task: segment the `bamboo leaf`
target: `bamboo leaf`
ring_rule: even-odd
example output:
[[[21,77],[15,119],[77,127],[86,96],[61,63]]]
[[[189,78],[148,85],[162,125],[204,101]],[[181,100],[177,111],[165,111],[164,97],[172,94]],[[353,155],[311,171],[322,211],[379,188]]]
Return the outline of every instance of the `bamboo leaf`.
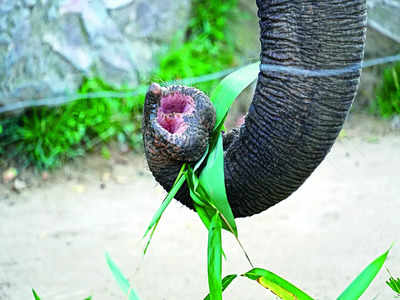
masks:
[[[233,102],[242,91],[254,81],[257,77],[259,70],[259,62],[251,64],[241,68],[225,77],[218,85],[213,92],[210,99],[214,106],[216,110],[216,121],[214,129],[221,128],[226,117]]]
[[[210,294],[210,300],[222,300],[222,282],[221,278],[222,268],[222,256],[221,227],[221,221],[220,217],[217,212],[212,219],[210,226],[208,240],[208,278]]]
[[[107,263],[115,279],[123,292],[128,295],[128,300],[140,300],[135,291],[126,278],[122,273],[117,266],[112,260],[108,253],[105,254],[105,255]]]
[[[187,183],[189,188],[189,192],[193,202],[194,207],[200,218],[208,230],[209,230],[212,218],[215,214],[218,211],[210,205],[205,193],[200,194],[201,188],[198,177],[195,174],[193,169],[188,165],[188,171],[186,174]]]
[[[208,198],[211,203],[221,214],[224,222],[232,233],[237,237],[238,235],[237,228],[232,211],[227,198],[225,186],[224,173],[224,160],[223,145],[222,134],[219,134],[215,146],[211,148],[209,155],[207,159],[207,163],[200,175],[200,184],[204,191],[206,191]]]
[[[186,175],[186,179],[190,193],[191,197],[195,204],[202,207],[209,206],[210,206],[208,202],[209,202],[205,194],[200,188],[200,182],[193,169],[189,166]],[[213,212],[212,217],[214,214]]]
[[[232,275],[228,275],[223,278],[222,283],[222,291],[224,291],[230,284],[238,275],[236,274],[230,274]],[[209,294],[203,299],[206,300],[210,300],[210,296]]]
[[[195,209],[201,220],[207,229],[209,230],[213,214],[217,213],[216,212],[215,210],[207,206],[200,206],[195,203],[194,205]]]
[[[146,254],[147,251],[150,244],[152,238],[157,227],[160,220],[160,219],[159,217],[157,221],[152,228],[150,235],[146,243],[143,253]],[[170,203],[165,204],[167,205]]]
[[[34,296],[35,300],[40,300],[40,298],[37,294],[33,288],[32,291],[32,292]]]
[[[193,169],[194,172],[196,172],[206,158],[207,158],[209,151],[210,148],[208,144],[206,150],[203,155],[200,159],[196,164],[194,168]]]
[[[173,186],[168,194],[162,203],[160,207],[156,212],[151,221],[143,237],[144,239],[150,231],[151,229],[151,233],[144,250],[144,254],[146,253],[152,237],[161,217],[163,213],[174,197],[181,187],[185,181],[186,177],[186,164],[183,164],[179,174],[178,175],[175,181]]]
[[[390,277],[388,281],[386,281],[386,283],[396,294],[397,292],[397,297],[400,296],[400,278],[395,279],[391,274]]]
[[[242,275],[250,279],[255,280],[261,285],[272,292],[276,295],[282,299],[287,300],[312,300],[313,298],[308,295],[304,292],[299,289],[298,288],[281,277],[271,272],[264,269],[259,268],[255,268]]]
[[[337,299],[340,300],[347,300],[358,299],[364,292],[368,287],[372,281],[376,276],[380,270],[384,263],[390,250],[390,249],[377,258],[364,269],[351,283],[342,293]]]

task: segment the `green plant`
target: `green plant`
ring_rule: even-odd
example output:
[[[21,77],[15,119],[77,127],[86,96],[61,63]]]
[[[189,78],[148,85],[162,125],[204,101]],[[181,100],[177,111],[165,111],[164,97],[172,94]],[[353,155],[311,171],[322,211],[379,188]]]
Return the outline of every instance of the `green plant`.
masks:
[[[57,107],[38,107],[27,110],[21,116],[0,121],[0,155],[7,160],[16,160],[21,167],[34,166],[38,169],[49,169],[60,166],[64,160],[70,159],[84,154],[98,145],[102,155],[107,159],[110,155],[109,150],[101,145],[113,139],[128,144],[135,149],[141,142],[141,113],[144,95],[132,97],[114,98],[107,92],[128,92],[128,88],[116,88],[98,78],[85,78],[78,92],[82,99]],[[211,73],[235,65],[235,49],[227,24],[228,19],[235,15],[237,0],[229,0],[203,1],[197,0],[192,3],[192,16],[185,34],[183,42],[177,37],[167,52],[160,56],[160,68],[154,71],[150,78],[159,81],[171,81]],[[215,86],[217,81],[213,80],[194,85],[209,93]],[[85,97],[89,93],[102,93],[106,95],[93,98]]]
[[[134,289],[115,263],[114,262],[108,254],[107,252],[105,255],[107,263],[113,275],[121,289],[124,293],[128,295],[128,300],[138,300],[140,299],[136,293]]]
[[[34,289],[32,289],[33,297],[34,295],[35,300],[40,300],[40,297],[39,297]]]
[[[387,270],[388,274],[389,272],[390,277],[388,281],[386,281],[386,284],[396,293],[396,297],[399,298],[400,298],[400,278],[395,279],[390,273],[388,269]]]
[[[9,145],[14,143],[20,139],[20,137],[18,134],[19,127],[18,122],[19,118],[15,117],[7,117],[9,118],[4,118],[0,119],[0,125],[2,129],[0,133],[0,154],[2,157],[7,156],[11,156],[8,150]]]
[[[32,289],[32,292],[35,300],[42,300],[40,298],[34,289]],[[92,297],[88,297],[83,300],[92,300]]]
[[[380,115],[385,118],[388,118],[400,113],[400,63],[398,63],[393,66],[385,69],[384,72],[382,82],[380,86],[377,91],[377,95],[375,103],[373,105],[372,110]]]
[[[136,97],[128,97],[117,99],[106,96],[91,99],[85,98],[72,102],[60,107],[39,107],[33,108],[8,123],[3,132],[3,144],[0,144],[3,153],[12,153],[10,158],[16,157],[23,166],[33,165],[38,169],[49,169],[59,166],[63,160],[69,159],[83,154],[97,145],[106,142],[115,137],[122,143],[127,143],[135,148],[140,140],[141,116],[141,101]],[[116,91],[118,90],[99,79],[85,79],[80,88],[79,93],[85,95],[89,93],[100,93]],[[3,151],[10,148],[14,151]]]
[[[193,12],[187,29],[185,33],[185,43],[179,42],[179,34],[169,49],[160,59],[160,66],[158,71],[153,75],[153,79],[160,81],[168,81],[197,76],[217,71],[237,64],[235,55],[236,51],[227,24],[229,18],[234,17],[236,10],[237,0],[227,0],[205,1],[197,0],[192,2]],[[209,93],[216,85],[218,81],[214,80],[198,84],[193,85],[207,93]]]
[[[239,93],[255,79],[258,72],[257,68],[258,64],[253,64],[234,72],[222,81],[215,90],[211,98],[216,110],[216,122],[209,146],[202,158],[193,166],[184,163],[172,188],[153,218],[145,233],[144,238],[150,233],[144,252],[146,253],[151,239],[164,211],[181,186],[186,181],[192,198],[195,210],[207,229],[208,233],[208,279],[210,292],[205,299],[216,300],[221,300],[223,291],[238,275],[232,274],[222,279],[222,258],[223,254],[221,236],[223,228],[234,235],[240,246],[243,249],[238,237],[238,231],[226,194],[224,181],[223,152],[221,130],[230,106]],[[309,300],[313,298],[281,277],[267,270],[260,268],[254,268],[244,249],[243,251],[253,269],[241,275],[256,281],[282,299],[294,299]],[[366,267],[339,296],[338,300],[347,300],[358,299],[364,292],[380,270],[388,255],[390,248]],[[119,282],[121,277],[113,265],[110,270]],[[127,293],[128,288],[132,289],[129,283],[125,282],[123,290]],[[205,167],[198,174],[199,166],[205,161]]]

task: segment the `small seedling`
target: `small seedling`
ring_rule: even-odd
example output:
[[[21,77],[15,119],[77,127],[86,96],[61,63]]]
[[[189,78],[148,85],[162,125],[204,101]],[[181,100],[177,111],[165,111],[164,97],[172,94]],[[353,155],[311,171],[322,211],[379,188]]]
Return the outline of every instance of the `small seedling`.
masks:
[[[400,278],[395,279],[391,274],[389,270],[387,269],[386,269],[390,276],[389,280],[385,282],[396,294],[395,298],[400,298]]]

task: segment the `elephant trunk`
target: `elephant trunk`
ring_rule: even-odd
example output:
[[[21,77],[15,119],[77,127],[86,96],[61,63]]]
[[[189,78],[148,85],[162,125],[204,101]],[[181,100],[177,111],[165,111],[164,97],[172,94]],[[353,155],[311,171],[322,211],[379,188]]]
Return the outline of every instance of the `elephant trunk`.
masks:
[[[355,95],[358,85],[365,41],[366,25],[366,0],[323,0],[319,1],[305,0],[257,0],[259,11],[261,38],[261,65],[254,97],[244,123],[239,129],[232,132],[224,143],[225,155],[225,183],[229,201],[235,217],[250,216],[260,212],[285,199],[302,184],[322,161],[331,148],[342,127]],[[186,190],[182,190],[176,198],[191,208],[191,201]],[[168,190],[171,186],[171,179],[155,177]],[[175,160],[176,166],[183,164]]]

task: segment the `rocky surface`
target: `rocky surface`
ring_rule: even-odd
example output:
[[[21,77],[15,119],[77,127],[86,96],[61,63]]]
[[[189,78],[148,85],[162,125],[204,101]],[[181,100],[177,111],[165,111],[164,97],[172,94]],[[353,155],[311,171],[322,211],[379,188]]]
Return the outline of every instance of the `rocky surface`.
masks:
[[[190,0],[154,0],[150,2],[145,0],[61,0],[57,1],[39,0],[18,0],[14,1],[0,1],[0,106],[17,101],[57,95],[77,90],[83,76],[98,76],[111,83],[135,85],[139,79],[146,77],[156,62],[155,57],[161,47],[170,41],[176,32],[184,28],[187,22],[190,10]]]
[[[84,76],[98,76],[114,84],[128,84],[133,87],[140,79],[145,78],[157,62],[156,55],[174,36],[176,32],[185,28],[190,12],[190,0],[155,0],[151,2],[144,0],[59,0],[55,1],[43,0],[15,0],[13,1],[0,1],[0,106],[20,101],[59,95],[76,91]],[[400,0],[368,0],[369,14],[369,29],[367,39],[366,60],[400,53],[400,25],[397,17],[400,13]],[[240,16],[231,25],[243,62],[257,59],[259,55],[258,28],[255,1],[241,0],[239,6]],[[374,91],[381,79],[383,66],[364,69],[355,109],[364,108],[375,99]]]
[[[368,21],[369,25],[378,31],[394,40],[400,43],[400,0],[368,0],[368,6],[369,10]]]
[[[368,24],[367,39],[365,55],[365,60],[367,60],[400,54],[400,0],[368,0]],[[364,69],[361,78],[360,86],[354,106],[356,110],[364,109],[370,106],[371,102],[376,101],[375,93],[376,89],[381,83],[383,71],[389,64],[384,64]]]

